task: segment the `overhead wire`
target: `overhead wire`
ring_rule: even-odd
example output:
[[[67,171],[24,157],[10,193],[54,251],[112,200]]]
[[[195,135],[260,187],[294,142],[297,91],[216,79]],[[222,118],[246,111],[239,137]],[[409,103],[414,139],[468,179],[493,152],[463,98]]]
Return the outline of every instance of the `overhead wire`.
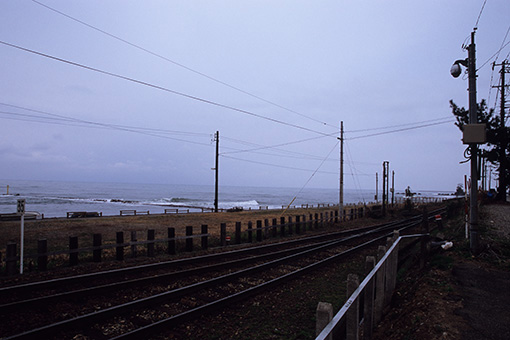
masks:
[[[483,11],[486,4],[487,0],[485,0],[482,6],[477,19],[474,27],[475,31],[478,27],[478,24]]]
[[[189,140],[167,136],[171,134],[188,135],[193,137],[200,136],[204,137],[210,135],[203,133],[175,131],[160,129],[156,129],[136,127],[124,125],[107,124],[65,116],[43,111],[0,102],[1,105],[24,110],[49,116],[50,117],[46,117],[12,112],[0,111],[0,114],[5,114],[11,116],[23,117],[18,119],[10,117],[11,119],[61,125],[72,126],[102,128],[106,128],[145,135],[184,142],[194,144],[206,146],[210,146],[209,144],[198,142],[194,140]]]
[[[268,117],[235,107],[187,94],[164,87],[118,74],[71,61],[33,50],[13,44],[4,41],[0,41],[1,44],[27,52],[64,63],[106,75],[142,85],[153,88],[204,103],[218,107],[241,113],[259,118],[283,125],[311,132],[325,136],[328,136],[328,134],[315,130],[294,124]]]
[[[444,121],[446,120],[449,121],[451,120],[451,117],[442,117],[444,118],[439,118],[428,120],[411,123],[400,124],[396,125],[382,127],[374,128],[370,128],[354,130],[350,130],[344,131],[347,133],[354,133],[372,131],[380,130],[393,129],[393,128],[407,126],[420,124],[433,122]]]
[[[292,170],[295,170],[308,172],[312,172],[315,170],[310,169],[306,169],[275,164],[245,159],[230,156],[226,155],[221,155],[221,157],[240,161],[256,164],[275,167]],[[321,171],[317,171],[320,173],[329,174],[333,174],[337,175],[337,173],[333,172]]]
[[[412,130],[431,126],[439,125],[452,122],[455,122],[455,119],[451,119],[447,121],[446,121],[427,124],[423,124],[423,125],[406,128],[398,129],[376,133],[366,135],[358,136],[347,138],[347,140],[353,140],[371,137],[400,132]]]
[[[133,43],[129,41],[83,21],[72,16],[47,5],[35,0],[31,1],[50,10],[89,28],[99,32],[133,47],[182,68],[201,76],[227,87],[264,102],[300,116],[311,120],[326,126],[337,127],[327,123],[296,111],[283,106],[279,104],[261,97],[235,86],[229,84],[216,78],[199,71],[161,55],[139,45]]]
[[[335,150],[339,143],[339,141],[337,141],[337,142],[333,148],[331,149],[327,155],[323,160],[301,188],[297,194],[294,197],[287,207],[282,213],[282,216],[288,208],[289,208],[292,203],[299,195],[304,189],[312,179],[322,166],[329,157],[334,150]]]

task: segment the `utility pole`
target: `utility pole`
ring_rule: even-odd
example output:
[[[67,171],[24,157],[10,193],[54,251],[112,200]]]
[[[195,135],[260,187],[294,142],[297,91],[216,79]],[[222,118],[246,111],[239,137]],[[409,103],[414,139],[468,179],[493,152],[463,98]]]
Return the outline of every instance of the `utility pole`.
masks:
[[[389,180],[389,161],[383,161],[383,183],[382,204],[382,212],[383,216],[385,216],[388,202]]]
[[[476,143],[470,143],[471,155],[471,177],[470,200],[470,248],[473,254],[478,254],[479,250],[478,219],[478,203],[477,199],[478,189],[478,182],[477,159],[478,148]],[[468,48],[468,56],[469,100],[469,108],[470,124],[478,124],[476,79],[476,57],[475,30],[471,34],[471,43]]]
[[[340,138],[339,136],[340,144],[340,177],[339,182],[340,180],[339,186],[340,184],[339,193],[339,220],[343,222],[343,218],[344,192],[344,175],[343,177],[344,172],[343,168],[344,164],[343,155],[343,147],[344,139],[343,132],[344,134],[343,125],[343,121],[341,121],[340,126]]]
[[[216,141],[216,146],[215,165],[215,169],[214,167],[215,173],[215,189],[214,208],[214,212],[218,212],[218,192],[219,172],[219,131],[217,131],[214,138],[214,141]]]
[[[506,197],[507,183],[506,174],[508,167],[506,159],[506,150],[508,142],[506,137],[505,124],[505,108],[506,104],[505,91],[505,87],[509,87],[505,83],[505,73],[509,72],[510,70],[505,67],[509,64],[508,60],[504,60],[501,64],[493,64],[493,70],[495,66],[501,66],[501,85],[493,87],[500,88],[501,101],[500,106],[500,115],[501,123],[500,127],[501,141],[501,148],[500,155],[499,163],[500,161],[499,174],[499,188],[498,192],[497,197],[500,200],[506,201]]]
[[[376,181],[375,194],[375,201],[378,202],[378,174],[376,171],[375,177]]]
[[[392,186],[391,191],[392,195],[391,202],[392,207],[394,207],[395,190],[394,187],[395,189],[394,183],[395,185],[395,171],[392,171]]]
[[[450,73],[456,79],[461,73],[461,69],[460,64],[468,68],[469,110],[469,123],[464,127],[463,138],[467,138],[469,146],[470,156],[470,170],[471,174],[470,185],[470,198],[469,202],[470,210],[469,222],[470,236],[470,249],[473,254],[479,254],[478,217],[478,202],[477,198],[478,188],[478,169],[477,158],[478,150],[477,143],[485,143],[485,138],[480,138],[477,125],[478,121],[477,103],[476,74],[476,60],[475,29],[471,34],[471,42],[468,48],[468,58],[463,60],[456,60],[452,66]],[[473,132],[477,133],[469,135],[468,128]]]

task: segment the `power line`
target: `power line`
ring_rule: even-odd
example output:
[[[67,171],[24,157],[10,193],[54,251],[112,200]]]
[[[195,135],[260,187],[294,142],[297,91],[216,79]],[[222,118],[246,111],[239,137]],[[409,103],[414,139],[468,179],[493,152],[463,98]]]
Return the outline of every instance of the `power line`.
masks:
[[[108,36],[154,56],[199,75],[220,84],[252,97],[287,111],[298,115],[316,122],[326,126],[334,126],[319,120],[283,106],[274,102],[268,100],[225,82],[177,62],[159,54],[151,51],[139,45],[130,42],[126,40],[85,22],[49,6],[38,1],[32,0],[33,2],[65,17]]]
[[[485,0],[482,6],[479,14],[474,27],[475,31],[478,27],[478,24],[483,11],[486,4],[487,0]]]
[[[262,165],[275,167],[287,169],[294,170],[309,172],[313,172],[315,170],[299,168],[281,165],[262,162],[234,157],[231,156],[221,155],[222,157],[239,161]],[[327,174],[333,174],[337,175],[339,173],[322,171],[318,171],[316,172]]]
[[[250,144],[257,146],[256,148],[227,152],[221,153],[224,154],[241,153],[252,152],[260,150],[271,149],[276,149],[280,147],[285,146],[302,143],[305,142],[318,139],[321,138],[328,137],[326,136],[318,136],[320,137],[316,137],[304,139],[296,141],[289,142],[268,146],[260,145],[252,143]],[[290,151],[284,150],[278,150],[281,151],[288,152]],[[328,135],[333,137],[333,134]],[[334,133],[337,134],[337,132]],[[235,139],[230,139],[233,140]]]
[[[346,131],[346,133],[354,133],[371,131],[382,130],[391,129],[393,128],[407,126],[420,124],[434,122],[446,120],[451,121],[451,117],[442,117],[444,118],[439,118],[435,119],[422,121],[418,122],[402,124],[389,126],[376,128],[371,128],[355,130]]]
[[[16,45],[2,41],[0,41],[1,44],[30,53],[54,60],[85,69],[135,83],[153,88],[167,92],[197,101],[248,115],[263,119],[276,123],[292,127],[311,132],[325,136],[328,136],[328,134],[294,124],[257,114],[252,112],[216,102],[180,92],[139,80],[125,76],[92,67],[43,53]]]
[[[23,117],[21,118],[15,118],[11,117],[6,119],[34,122],[48,124],[94,128],[105,128],[140,134],[155,137],[178,141],[205,146],[210,146],[210,144],[198,142],[193,140],[188,140],[166,136],[169,134],[189,135],[194,137],[199,136],[209,136],[208,134],[192,133],[159,129],[154,129],[137,127],[122,125],[107,124],[83,120],[71,117],[68,117],[47,112],[4,103],[0,103],[2,105],[25,110],[50,116],[51,117],[46,117],[12,112],[0,111],[0,114],[5,114],[11,116]]]
[[[486,64],[490,62],[492,58],[493,58],[501,52],[504,48],[510,44],[510,41],[500,47],[500,49],[490,57],[475,71],[477,71],[484,67]],[[510,53],[509,54],[510,56]]]
[[[346,139],[348,140],[352,140],[376,136],[388,134],[405,131],[421,128],[438,125],[453,122],[456,120],[452,119],[448,121],[426,124],[419,126],[412,127],[399,129],[377,133],[360,136],[353,137]]]

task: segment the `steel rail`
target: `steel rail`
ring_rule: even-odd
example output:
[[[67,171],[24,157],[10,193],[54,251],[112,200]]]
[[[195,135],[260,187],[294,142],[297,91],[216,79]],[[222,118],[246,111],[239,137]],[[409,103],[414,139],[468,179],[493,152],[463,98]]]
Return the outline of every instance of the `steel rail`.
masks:
[[[44,296],[15,301],[0,305],[1,314],[5,314],[14,310],[20,309],[29,305],[32,307],[39,305],[51,303],[60,299],[71,299],[78,296],[81,298],[95,294],[99,294],[118,289],[124,289],[128,287],[170,278],[174,279],[184,276],[224,269],[225,267],[234,266],[242,263],[247,264],[255,262],[288,255],[312,248],[323,244],[327,244],[332,241],[328,240],[319,243],[282,250],[271,253],[260,255],[256,255],[251,257],[188,269],[175,272],[149,276],[135,279],[119,281],[110,284],[106,284],[85,288]],[[376,232],[382,228],[389,228],[406,222],[406,220],[382,225],[356,229],[357,232],[364,230],[370,231],[374,230]],[[318,235],[321,237],[316,237],[308,238],[308,240],[315,238],[320,239],[325,238],[338,237],[346,233],[352,232],[353,230],[324,235]],[[350,239],[344,239],[343,243]]]
[[[126,313],[135,308],[139,308],[173,298],[177,298],[208,287],[231,280],[236,279],[245,275],[252,274],[297,258],[336,246],[340,243],[357,238],[375,233],[376,231],[372,230],[337,241],[333,241],[327,244],[316,247],[291,255],[249,268],[225,275],[206,281],[201,282],[130,302],[74,318],[62,321],[35,329],[6,338],[7,339],[37,339],[53,333],[58,330],[68,329],[74,327],[79,327],[94,322],[95,320],[102,319],[117,315]],[[390,234],[384,235],[362,245],[366,246],[385,238]],[[406,224],[400,229],[409,228],[420,222],[412,222]],[[388,229],[393,228],[396,224],[392,224],[379,229]],[[319,263],[328,263],[323,260]],[[359,249],[359,246],[352,248]],[[350,252],[342,252],[347,254]],[[337,259],[337,256],[332,257]],[[282,276],[287,278],[287,275]]]
[[[187,258],[148,264],[143,265],[84,274],[73,276],[34,282],[5,287],[0,288],[0,297],[3,295],[8,295],[27,290],[35,290],[58,286],[74,284],[86,281],[87,282],[114,276],[131,274],[147,270],[154,270],[170,268],[173,266],[178,266],[203,262],[230,257],[237,257],[244,254],[249,254],[255,252],[265,251],[266,249],[279,248],[283,246],[289,246],[309,242],[315,240],[326,239],[338,236],[352,234],[358,232],[386,226],[396,225],[408,220],[401,220],[379,225],[347,230],[301,238],[293,240],[240,249],[230,251]]]

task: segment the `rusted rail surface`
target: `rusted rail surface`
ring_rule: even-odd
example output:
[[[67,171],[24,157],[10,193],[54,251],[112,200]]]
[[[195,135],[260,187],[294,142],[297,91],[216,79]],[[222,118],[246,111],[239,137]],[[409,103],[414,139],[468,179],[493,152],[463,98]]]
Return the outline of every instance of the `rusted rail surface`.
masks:
[[[224,266],[235,268],[240,264],[248,267],[225,274],[192,283],[187,283],[163,292],[72,318],[63,320],[22,333],[13,335],[6,339],[57,338],[66,330],[84,329],[99,321],[128,314],[135,310],[139,311],[144,308],[160,308],[161,303],[173,304],[169,301],[198,294],[197,300],[204,301],[201,305],[179,310],[174,314],[164,317],[148,325],[141,324],[132,325],[131,329],[123,334],[117,334],[115,338],[139,338],[140,334],[158,332],[162,327],[166,329],[186,320],[195,319],[204,313],[235,302],[246,297],[266,290],[285,281],[296,277],[316,268],[338,260],[361,249],[385,239],[388,233],[396,229],[400,230],[409,228],[420,223],[419,218],[357,230],[355,235],[352,231],[317,236],[288,242],[294,245],[282,251],[283,244],[269,245],[242,250],[233,251],[223,255],[227,258],[238,258],[213,267],[210,263],[218,261],[223,254],[209,255],[200,258],[175,261],[163,264],[150,265],[113,271],[101,274],[92,274],[74,278],[64,278],[53,282],[41,283],[39,287],[46,286],[63,287],[73,280],[95,280],[102,275],[110,276],[120,281],[128,272],[136,273],[140,270],[149,270],[181,266],[185,263],[195,266],[202,263],[200,267],[191,268],[152,278],[134,279],[125,285],[148,285],[151,281],[175,279],[171,276],[188,276],[198,273],[202,275],[209,270],[218,271]],[[241,290],[238,280],[248,280],[254,275],[262,275],[264,282]],[[99,287],[90,287],[90,294],[98,294],[99,289],[118,289],[120,283],[113,283]],[[33,288],[39,284],[35,283],[30,285],[0,290],[0,297],[8,294],[9,290]],[[200,297],[201,292],[213,289],[216,299]],[[271,276],[267,273],[282,271],[281,265],[295,267],[296,269],[283,271],[283,274]],[[74,294],[81,295],[76,292],[68,292],[58,297],[48,298],[57,301],[61,298],[67,299]],[[8,310],[16,307],[16,300],[3,307],[0,310]],[[346,245],[363,238],[363,242],[346,250]],[[219,295],[220,287],[234,287]],[[251,255],[246,259],[238,259],[243,252]],[[32,304],[25,301],[19,303],[27,306]],[[340,248],[331,256],[332,249]],[[309,242],[299,247],[299,243]],[[367,236],[374,239],[366,241]],[[332,241],[333,235],[338,239]],[[348,232],[353,235],[346,236]],[[299,259],[299,265],[295,263]],[[253,263],[247,266],[247,262]]]

